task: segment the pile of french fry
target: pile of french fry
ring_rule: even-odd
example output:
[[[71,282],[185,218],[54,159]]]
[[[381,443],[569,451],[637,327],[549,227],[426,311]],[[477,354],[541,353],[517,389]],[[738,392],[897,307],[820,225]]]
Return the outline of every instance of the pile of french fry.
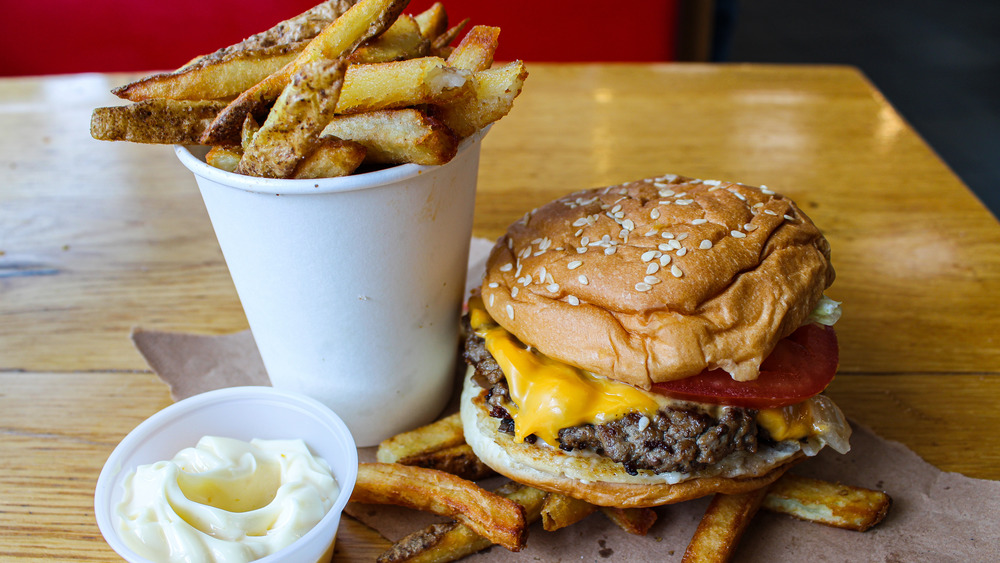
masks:
[[[194,59],[174,72],[152,75],[115,89],[113,93],[133,104],[94,109],[90,130],[94,139],[145,143],[210,145],[207,163],[227,171],[268,178],[315,178],[348,175],[359,169],[409,163],[440,166],[454,158],[459,142],[508,114],[528,75],[521,60],[494,67],[493,60],[498,43],[499,27],[473,26],[456,46],[452,46],[468,25],[468,19],[450,28],[445,8],[440,2],[418,15],[402,14],[409,0],[327,0],[303,13],[236,44]]]
[[[645,536],[657,519],[654,508],[603,508],[557,493],[547,492],[509,481],[490,493],[471,481],[491,475],[465,442],[459,415],[455,414],[423,427],[395,436],[379,445],[376,463],[362,463],[352,502],[400,505],[453,518],[450,522],[432,525],[403,537],[378,558],[379,563],[454,561],[497,544],[516,552],[527,543],[527,527],[540,519],[546,532],[567,527],[598,511],[628,533]],[[786,474],[767,488],[736,495],[715,494],[684,554],[684,562],[727,562],[732,556],[746,527],[760,508],[815,523],[863,532],[881,522],[891,505],[891,498],[883,492]]]

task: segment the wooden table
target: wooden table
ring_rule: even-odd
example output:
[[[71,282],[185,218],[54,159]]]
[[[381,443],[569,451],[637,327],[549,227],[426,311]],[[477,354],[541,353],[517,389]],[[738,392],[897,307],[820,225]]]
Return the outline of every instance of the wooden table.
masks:
[[[512,114],[494,127],[483,147],[474,234],[494,238],[526,211],[568,191],[667,173],[765,184],[796,199],[828,235],[839,277],[828,294],[844,303],[844,316],[838,326],[842,349],[841,374],[828,391],[849,415],[887,438],[899,440],[941,469],[1000,480],[1000,330],[1000,226],[860,73],[845,67],[655,65],[535,65]],[[0,560],[117,561],[97,531],[92,508],[93,487],[105,458],[129,429],[171,402],[167,391],[129,342],[131,327],[223,334],[247,325],[192,177],[168,148],[93,141],[88,131],[91,108],[116,102],[108,91],[129,76],[75,75],[0,80]],[[336,560],[369,559],[386,543],[354,521],[343,525]]]

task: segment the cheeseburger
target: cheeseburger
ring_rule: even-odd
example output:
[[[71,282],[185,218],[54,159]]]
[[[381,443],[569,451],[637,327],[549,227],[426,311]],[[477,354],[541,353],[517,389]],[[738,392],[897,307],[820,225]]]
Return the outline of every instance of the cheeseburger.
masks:
[[[827,446],[846,453],[850,429],[839,409],[822,393],[837,371],[838,347],[832,326],[840,306],[823,295],[834,279],[829,244],[814,224],[792,201],[765,188],[669,175],[600,189],[576,192],[536,209],[510,227],[490,253],[480,293],[470,300],[464,356],[469,364],[460,408],[467,441],[486,464],[516,481],[602,505],[619,507],[658,506],[719,492],[733,494],[766,486],[797,462]]]

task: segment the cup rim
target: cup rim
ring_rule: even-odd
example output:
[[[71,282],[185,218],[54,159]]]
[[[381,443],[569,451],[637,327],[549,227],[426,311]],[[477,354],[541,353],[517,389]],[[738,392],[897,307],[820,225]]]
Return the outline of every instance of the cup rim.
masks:
[[[207,164],[196,152],[208,151],[208,147],[201,145],[174,145],[174,151],[181,163],[197,176],[202,177],[223,185],[256,193],[286,195],[333,193],[361,190],[399,182],[447,166],[451,162],[441,165],[402,164],[379,170],[330,178],[304,179],[284,179],[253,177],[226,171]],[[489,125],[461,141],[453,161],[474,144],[481,141],[492,126]]]
[[[317,400],[301,394],[264,386],[242,386],[212,390],[176,402],[155,413],[140,423],[121,440],[107,459],[100,473],[95,487],[94,500],[95,518],[102,535],[114,551],[132,563],[153,563],[132,550],[119,535],[112,518],[113,507],[109,506],[114,489],[119,483],[119,476],[129,469],[123,466],[123,460],[129,456],[136,447],[167,423],[183,418],[186,414],[216,404],[235,401],[259,399],[278,399],[284,405],[306,410],[330,426],[344,441],[347,472],[343,477],[337,476],[339,491],[337,499],[321,520],[293,543],[273,554],[257,560],[261,563],[275,563],[291,556],[315,542],[318,535],[323,534],[332,526],[331,520],[338,522],[356,484],[358,460],[357,448],[352,434],[341,418],[328,407]]]

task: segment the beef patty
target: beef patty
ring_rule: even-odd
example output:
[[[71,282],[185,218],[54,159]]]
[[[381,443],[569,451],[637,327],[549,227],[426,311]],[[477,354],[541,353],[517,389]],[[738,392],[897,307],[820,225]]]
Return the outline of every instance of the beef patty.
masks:
[[[757,447],[758,435],[755,410],[732,407],[721,407],[717,418],[693,408],[663,408],[651,417],[636,412],[628,413],[624,417],[601,424],[587,424],[560,429],[558,434],[559,446],[565,450],[587,450],[622,463],[627,472],[634,475],[641,469],[656,472],[690,472],[712,465],[735,451],[754,453]],[[507,407],[511,404],[506,380],[501,369],[486,348],[484,340],[471,331],[466,317],[466,341],[463,355],[467,363],[475,368],[474,381],[486,390],[492,417],[499,419],[499,429],[513,434],[514,424]],[[525,440],[534,441],[533,434]]]

